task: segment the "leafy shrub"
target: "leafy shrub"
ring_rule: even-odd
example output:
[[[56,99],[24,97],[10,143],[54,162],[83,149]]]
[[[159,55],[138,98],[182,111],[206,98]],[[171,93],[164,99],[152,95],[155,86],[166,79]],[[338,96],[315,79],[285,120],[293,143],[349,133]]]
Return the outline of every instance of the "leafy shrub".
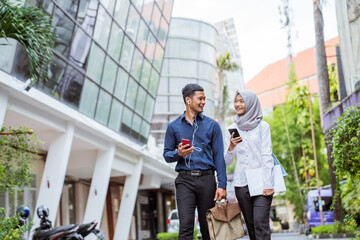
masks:
[[[3,240],[22,240],[22,239],[21,235],[27,231],[31,229],[31,223],[18,227],[19,223],[19,216],[15,216],[10,218],[6,218],[4,208],[0,208],[0,239]]]
[[[157,235],[157,239],[160,240],[177,240],[179,235],[179,233],[170,233],[164,232],[162,233],[158,233]],[[197,233],[198,235],[198,229],[195,229],[194,231],[193,240],[198,240]]]
[[[345,225],[339,222],[335,222],[334,224],[330,225],[325,225],[311,228],[311,232],[315,234],[328,234],[345,233],[355,233],[356,229],[354,226],[351,226]]]

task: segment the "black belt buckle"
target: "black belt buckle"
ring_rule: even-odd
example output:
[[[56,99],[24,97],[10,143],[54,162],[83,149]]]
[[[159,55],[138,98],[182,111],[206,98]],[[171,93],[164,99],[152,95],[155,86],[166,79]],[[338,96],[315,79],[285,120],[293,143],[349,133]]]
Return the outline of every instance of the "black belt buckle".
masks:
[[[201,175],[201,171],[199,170],[191,170],[190,175],[193,176],[200,176]]]

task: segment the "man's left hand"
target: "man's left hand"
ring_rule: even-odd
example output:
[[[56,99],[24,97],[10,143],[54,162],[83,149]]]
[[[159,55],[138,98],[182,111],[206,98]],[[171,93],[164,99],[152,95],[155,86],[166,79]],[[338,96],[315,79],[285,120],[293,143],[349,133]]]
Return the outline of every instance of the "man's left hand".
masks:
[[[215,195],[214,201],[219,201],[226,198],[227,194],[225,189],[221,188],[217,188]]]

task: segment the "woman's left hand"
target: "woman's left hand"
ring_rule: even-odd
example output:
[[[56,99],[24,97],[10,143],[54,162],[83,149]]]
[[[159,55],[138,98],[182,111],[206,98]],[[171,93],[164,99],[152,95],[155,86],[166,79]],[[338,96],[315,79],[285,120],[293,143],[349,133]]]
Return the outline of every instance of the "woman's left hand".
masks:
[[[274,193],[274,189],[263,189],[263,195],[266,196],[272,196]]]

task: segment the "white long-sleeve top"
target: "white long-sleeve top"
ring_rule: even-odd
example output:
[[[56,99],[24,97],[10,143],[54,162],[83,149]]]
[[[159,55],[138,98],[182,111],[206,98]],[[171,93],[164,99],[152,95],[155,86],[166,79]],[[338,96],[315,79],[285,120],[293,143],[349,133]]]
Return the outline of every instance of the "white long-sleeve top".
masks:
[[[236,147],[231,151],[228,150],[230,143],[230,135],[229,130],[225,131],[224,150],[226,165],[231,165],[235,155],[236,163],[233,182],[235,187],[242,187],[248,185],[245,171],[248,169],[262,168],[263,176],[262,180],[264,189],[274,189],[273,176],[273,170],[274,162],[272,156],[272,148],[270,127],[268,123],[262,120],[257,127],[249,131],[243,131],[237,128],[236,123],[234,123],[228,127],[228,129],[235,128],[238,130],[242,138],[242,142],[238,143]],[[262,133],[260,137],[260,124]]]

